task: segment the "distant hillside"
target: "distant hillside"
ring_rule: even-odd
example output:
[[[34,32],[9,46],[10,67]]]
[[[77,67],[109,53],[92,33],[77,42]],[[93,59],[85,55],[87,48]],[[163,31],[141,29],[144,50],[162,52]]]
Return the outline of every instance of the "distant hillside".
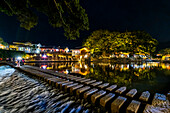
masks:
[[[170,41],[166,41],[168,42],[159,42],[159,44],[157,48],[157,51],[162,50],[160,49],[170,48]]]

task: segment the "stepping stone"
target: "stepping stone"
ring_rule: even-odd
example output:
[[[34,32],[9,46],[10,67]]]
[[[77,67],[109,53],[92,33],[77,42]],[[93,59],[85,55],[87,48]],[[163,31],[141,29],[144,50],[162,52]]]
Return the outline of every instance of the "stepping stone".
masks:
[[[80,88],[83,87],[83,84],[79,84],[79,85],[71,87],[70,88],[70,94],[73,95],[73,91],[75,91],[75,90]]]
[[[150,96],[150,95],[149,91],[146,91],[142,93],[142,95],[138,98],[143,101],[148,101],[148,100]]]
[[[137,113],[138,110],[140,106],[141,102],[134,100],[132,100],[132,101],[129,105],[126,110],[126,113]]]
[[[57,82],[62,82],[63,80],[55,78],[49,78],[48,81],[48,83],[53,85]]]
[[[106,90],[111,91],[112,91],[118,86],[116,85],[111,85],[110,87],[106,88]]]
[[[60,90],[62,90],[62,87],[66,85],[73,84],[73,82],[69,82],[65,83],[59,84]]]
[[[88,96],[98,91],[98,89],[94,88],[84,93],[84,99],[87,99]]]
[[[78,85],[78,83],[74,83],[74,84],[65,85],[64,88],[65,92],[67,92],[67,90],[71,87]]]
[[[170,102],[170,90],[168,94],[167,92],[167,97]]]
[[[96,80],[92,80],[84,83],[87,84],[87,85],[92,83],[96,82]]]
[[[60,82],[56,82],[56,87],[58,88],[60,84],[66,83],[70,81],[60,81],[62,82],[58,81]]]
[[[165,103],[167,103],[166,95],[157,93],[156,92],[152,101],[152,105],[155,106],[165,105]]]
[[[79,79],[81,78],[74,77],[70,77],[67,79],[74,80]]]
[[[102,84],[102,81],[98,81],[100,82],[96,82],[89,85],[92,85],[94,87],[98,85]]]
[[[121,94],[126,90],[126,87],[122,87],[118,89],[114,92]]]
[[[79,81],[77,82],[84,80],[86,78],[78,78],[74,80],[77,81]]]
[[[92,103],[95,104],[96,100],[102,96],[106,94],[106,91],[102,90],[92,95],[91,98]]]
[[[105,108],[106,107],[106,103],[110,100],[115,97],[115,94],[111,93],[108,94],[100,99],[100,105]]]
[[[125,102],[127,99],[127,98],[120,96],[114,100],[111,105],[111,113],[119,113],[119,111],[121,107]]]
[[[132,89],[125,95],[130,97],[133,98],[137,92],[137,90],[136,89]]]
[[[105,83],[98,86],[98,87],[102,89],[108,86],[109,84],[110,83]]]
[[[80,94],[90,89],[90,86],[86,86],[84,87],[83,87],[77,90],[76,93],[79,98]]]
[[[79,82],[82,83],[92,80],[90,79],[86,79],[81,81]]]

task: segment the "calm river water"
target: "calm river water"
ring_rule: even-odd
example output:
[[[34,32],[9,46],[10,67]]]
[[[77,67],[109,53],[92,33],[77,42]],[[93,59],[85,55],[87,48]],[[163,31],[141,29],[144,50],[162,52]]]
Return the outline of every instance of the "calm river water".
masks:
[[[166,94],[170,89],[169,84],[170,86],[170,64],[168,63],[151,62],[145,63],[141,63],[121,64],[101,63],[93,63],[89,64],[74,62],[55,62],[51,63],[26,63],[26,65],[31,65],[39,67],[43,69],[48,69],[53,70],[57,72],[69,74],[69,73],[84,76],[87,78],[90,78],[105,82],[107,82],[111,84],[116,84],[120,87],[121,86],[126,86],[128,89],[135,88],[139,91],[137,92],[142,92],[147,90],[151,92],[152,93],[161,93]]]

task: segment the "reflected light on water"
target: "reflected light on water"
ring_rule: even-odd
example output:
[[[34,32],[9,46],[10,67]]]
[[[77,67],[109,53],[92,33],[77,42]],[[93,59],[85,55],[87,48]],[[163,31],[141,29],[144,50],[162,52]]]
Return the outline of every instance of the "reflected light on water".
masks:
[[[81,63],[77,62],[57,62],[53,63],[29,63],[28,65],[38,66],[38,67],[46,69],[50,69],[60,73],[64,73],[67,74],[71,73],[84,75],[87,78],[94,79],[100,81],[101,81],[112,84],[116,84],[119,86],[126,86],[129,88],[136,88],[141,91],[144,91],[145,89],[146,88],[153,92],[160,91],[166,91],[167,87],[166,87],[168,83],[169,85],[170,69],[170,65],[167,63],[152,62],[140,63],[119,64],[105,63],[95,63],[91,62],[90,64]]]

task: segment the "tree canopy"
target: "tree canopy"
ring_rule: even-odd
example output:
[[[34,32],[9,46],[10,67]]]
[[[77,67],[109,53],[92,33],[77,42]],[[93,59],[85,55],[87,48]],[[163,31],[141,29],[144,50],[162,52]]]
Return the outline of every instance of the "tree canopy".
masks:
[[[9,44],[5,42],[4,42],[3,38],[0,37],[0,44],[5,45],[3,46],[7,46]]]
[[[1,0],[0,5],[0,12],[2,12],[8,15],[9,16],[16,16],[18,20],[20,23],[20,27],[22,27],[28,30],[29,30],[34,27],[38,24],[38,13],[36,12],[40,12],[44,14],[48,17],[49,24],[53,26],[54,27],[61,27],[63,28],[65,32],[65,36],[70,39],[75,39],[80,36],[80,30],[88,30],[89,28],[88,16],[87,15],[85,12],[85,9],[80,5],[79,0]]]
[[[169,55],[170,53],[170,48],[166,48],[161,50],[158,52],[164,55]]]
[[[112,53],[125,52],[129,52],[130,54],[141,53],[149,54],[153,53],[156,49],[156,46],[158,43],[156,39],[152,38],[152,36],[147,33],[143,31],[124,32],[123,33],[119,32],[111,32],[107,30],[96,30],[98,31],[94,31],[88,38],[84,44],[87,48],[91,49],[91,53],[97,53],[101,52],[104,55]]]

